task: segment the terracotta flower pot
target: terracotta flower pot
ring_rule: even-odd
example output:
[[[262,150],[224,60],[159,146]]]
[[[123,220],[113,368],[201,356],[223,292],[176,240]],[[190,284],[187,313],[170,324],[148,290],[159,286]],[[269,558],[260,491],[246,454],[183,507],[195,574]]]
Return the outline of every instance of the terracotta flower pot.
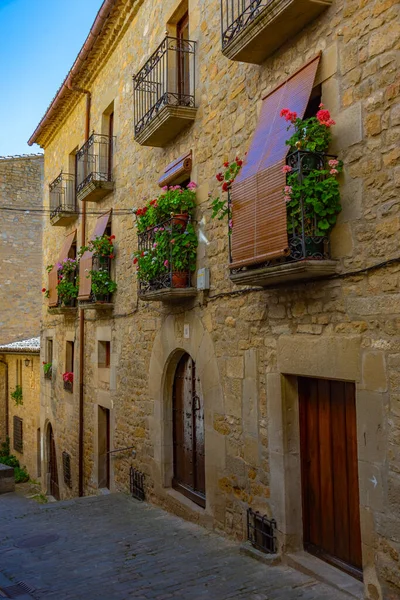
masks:
[[[188,287],[189,273],[187,272],[173,272],[172,275],[172,287],[175,288],[184,288]]]
[[[189,218],[189,217],[188,213],[184,213],[180,214],[176,214],[172,217],[171,222],[173,226],[179,226],[183,228],[185,228],[188,222]]]

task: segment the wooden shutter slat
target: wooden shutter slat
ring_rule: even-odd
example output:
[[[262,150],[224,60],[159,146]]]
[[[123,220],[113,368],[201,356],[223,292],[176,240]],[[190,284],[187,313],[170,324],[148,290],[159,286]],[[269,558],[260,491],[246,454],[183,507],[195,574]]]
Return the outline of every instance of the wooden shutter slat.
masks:
[[[243,166],[232,187],[232,215],[233,225],[231,245],[231,267],[238,267],[255,264],[288,254],[287,222],[286,205],[283,196],[283,188],[287,180],[282,171],[288,150],[285,142],[291,134],[287,123],[280,115],[281,108],[287,108],[296,112],[301,119],[304,115],[311,92],[320,57],[318,56],[264,98],[257,127],[252,139],[248,153]]]
[[[92,268],[92,252],[87,251],[81,256],[79,267],[79,287],[78,300],[89,300],[91,291],[91,277],[88,277],[88,273]],[[98,217],[92,235],[90,239],[93,240],[103,235],[105,231],[112,211],[110,210]]]
[[[192,151],[190,150],[189,152],[181,156],[177,159],[171,162],[165,169],[165,171],[158,181],[158,185],[161,187],[175,183],[175,184],[179,183],[188,177],[191,171],[192,167]]]
[[[60,263],[68,257],[68,254],[73,243],[76,234],[76,230],[75,230],[69,234],[65,237],[63,245],[57,262],[49,273],[48,278],[49,301],[48,303],[49,307],[56,307],[58,304],[58,294],[56,289],[58,282],[58,275],[57,264]]]

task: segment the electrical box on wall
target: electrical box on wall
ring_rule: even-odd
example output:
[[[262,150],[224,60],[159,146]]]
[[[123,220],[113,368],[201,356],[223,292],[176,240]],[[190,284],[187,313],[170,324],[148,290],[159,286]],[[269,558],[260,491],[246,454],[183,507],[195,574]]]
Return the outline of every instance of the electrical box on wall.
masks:
[[[197,275],[197,289],[200,290],[208,290],[210,287],[210,273],[208,268],[202,268],[198,270]]]

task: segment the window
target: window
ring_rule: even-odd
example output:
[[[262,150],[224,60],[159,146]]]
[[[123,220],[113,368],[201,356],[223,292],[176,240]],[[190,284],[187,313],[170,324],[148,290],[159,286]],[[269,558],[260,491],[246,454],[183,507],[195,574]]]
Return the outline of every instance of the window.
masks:
[[[70,372],[73,373],[74,371],[74,342],[72,341],[67,341],[66,344],[66,361],[65,368],[66,372]]]
[[[22,359],[17,359],[16,362],[16,386],[18,386],[22,388]]]
[[[109,368],[110,366],[110,342],[108,341],[99,341],[98,344],[98,367],[101,368]]]
[[[45,362],[48,363],[52,363],[53,361],[53,342],[52,338],[47,338],[46,341],[45,358]]]
[[[18,452],[23,453],[23,422],[21,418],[14,416],[13,419],[13,448]]]

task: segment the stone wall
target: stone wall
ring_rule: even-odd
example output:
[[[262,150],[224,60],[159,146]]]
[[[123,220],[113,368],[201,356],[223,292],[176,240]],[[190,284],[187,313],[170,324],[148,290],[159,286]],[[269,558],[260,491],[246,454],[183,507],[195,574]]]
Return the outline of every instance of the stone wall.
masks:
[[[360,497],[365,589],[367,598],[395,599],[399,582],[399,521],[400,455],[399,306],[398,192],[400,173],[397,139],[399,132],[399,88],[396,75],[399,6],[395,0],[335,0],[328,10],[259,66],[231,62],[221,54],[218,0],[189,0],[190,37],[198,42],[197,83],[198,113],[194,124],[164,149],[140,147],[134,142],[131,78],[162,39],[166,24],[179,4],[174,0],[162,3],[147,0],[92,85],[92,127],[99,132],[103,113],[114,100],[116,147],[114,158],[115,192],[96,204],[88,203],[87,233],[92,231],[97,214],[111,208],[133,208],[160,191],[155,183],[167,164],[191,148],[193,153],[192,179],[198,183],[197,221],[204,235],[198,249],[198,266],[211,269],[211,290],[178,305],[139,301],[131,255],[138,245],[133,216],[114,213],[111,230],[116,236],[115,276],[118,285],[113,312],[86,311],[85,342],[84,474],[86,494],[98,489],[97,434],[98,405],[110,409],[112,449],[135,445],[138,454],[134,462],[129,452],[115,454],[111,460],[111,489],[128,490],[130,464],[145,472],[147,497],[177,513],[241,540],[245,535],[245,511],[249,505],[278,519],[280,551],[302,548],[300,501],[298,493],[298,438],[289,417],[297,414],[296,376],[352,380],[356,383]],[[246,151],[257,121],[261,98],[320,51],[322,56],[316,83],[322,84],[322,99],[336,120],[334,150],[345,163],[341,186],[343,210],[331,237],[333,257],[338,260],[340,276],[329,281],[290,284],[270,290],[250,290],[235,286],[229,281],[227,224],[211,220],[208,194],[217,192],[215,175],[224,161]],[[171,488],[171,394],[173,370],[182,351],[188,352],[197,363],[205,405],[207,509],[201,510]],[[71,395],[63,390],[61,377],[65,364],[65,341],[72,338],[79,345],[78,318],[49,313],[43,303],[43,338],[50,337],[55,343],[55,380],[43,384],[41,422],[44,433],[48,422],[54,428],[59,464],[63,449],[72,454],[72,490],[60,485],[63,497],[77,494],[78,444],[78,389]],[[67,170],[69,153],[84,142],[84,101],[83,97],[45,150],[45,206],[48,206],[47,184],[57,176],[61,165]],[[65,231],[45,223],[44,264],[54,262],[66,232],[82,226],[80,218]],[[98,340],[111,340],[111,364],[107,378],[97,366]],[[372,267],[391,257],[394,263],[376,269]],[[75,351],[75,382],[80,370]]]
[[[1,307],[0,320],[0,345],[38,335],[42,301],[40,289],[41,265],[41,249],[43,218],[42,212],[32,212],[42,208],[43,181],[43,157],[38,155],[17,157],[0,157],[0,303]],[[32,210],[26,213],[14,210],[5,210],[6,208]]]
[[[6,354],[0,355],[1,359],[8,364],[9,418],[9,432],[11,453],[15,455],[20,462],[21,466],[25,466],[31,478],[36,480],[40,478],[40,451],[38,430],[40,426],[40,391],[39,387],[41,367],[38,354],[19,354]],[[23,420],[23,452],[15,451],[14,444],[13,419],[15,415]],[[11,395],[15,390],[17,382],[17,367],[22,375],[22,404],[17,405]],[[26,358],[30,361],[29,366],[24,365]]]

